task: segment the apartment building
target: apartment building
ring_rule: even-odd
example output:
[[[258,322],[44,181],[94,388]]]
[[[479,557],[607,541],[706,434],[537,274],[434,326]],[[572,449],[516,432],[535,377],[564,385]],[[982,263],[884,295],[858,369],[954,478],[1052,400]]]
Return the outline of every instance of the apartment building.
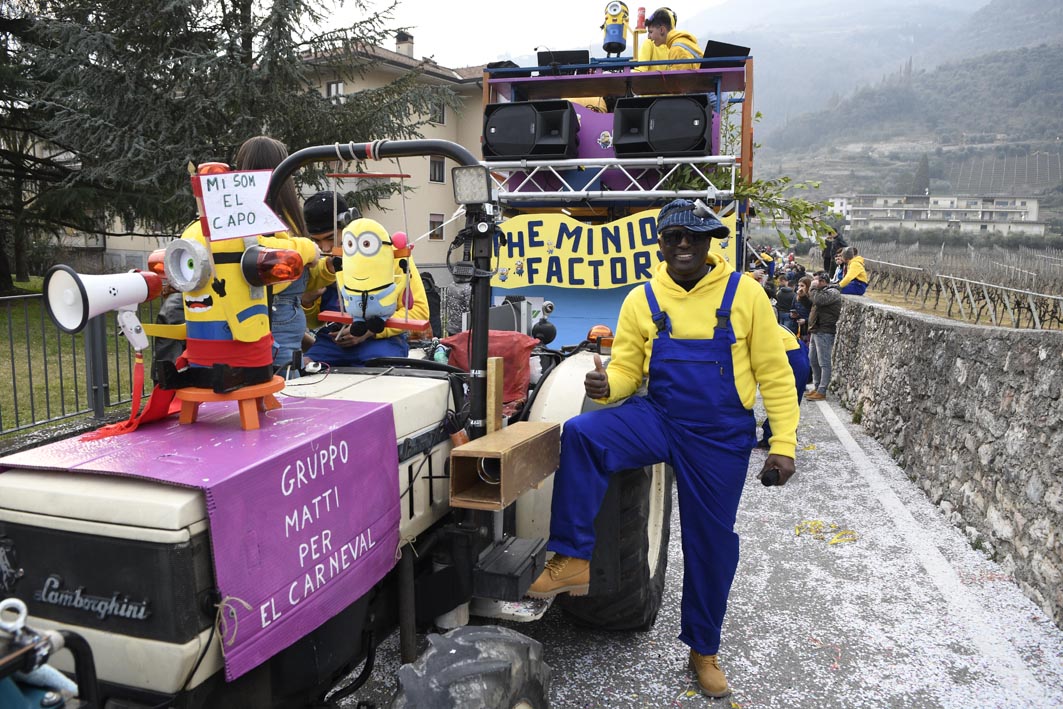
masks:
[[[452,69],[443,67],[428,59],[415,59],[413,36],[405,32],[398,32],[394,51],[379,46],[372,49],[372,59],[376,60],[363,75],[354,70],[322,74],[319,88],[323,95],[340,101],[357,100],[357,91],[384,86],[405,73],[420,69],[425,82],[446,86],[458,95],[461,105],[457,108],[440,105],[430,124],[422,131],[424,139],[441,139],[459,143],[480,158],[483,66]],[[463,218],[449,223],[456,207],[453,198],[450,170],[456,164],[441,157],[409,157],[365,164],[364,168],[371,172],[410,175],[403,180],[405,186],[413,189],[404,198],[396,194],[376,208],[365,210],[364,216],[378,220],[390,231],[406,231],[412,239],[418,239],[413,256],[420,267],[444,264],[448,246],[457,232],[464,224]],[[367,178],[335,178],[329,188],[342,192],[357,191]],[[361,142],[366,138],[358,136],[337,136],[337,140]]]
[[[1019,196],[909,195],[856,195],[831,197],[832,211],[845,217],[849,223],[849,229],[876,229],[898,227],[916,230],[955,229],[965,233],[995,232],[1002,234],[1022,234],[1045,235],[1047,225],[1039,220],[1039,204],[1037,199]]]

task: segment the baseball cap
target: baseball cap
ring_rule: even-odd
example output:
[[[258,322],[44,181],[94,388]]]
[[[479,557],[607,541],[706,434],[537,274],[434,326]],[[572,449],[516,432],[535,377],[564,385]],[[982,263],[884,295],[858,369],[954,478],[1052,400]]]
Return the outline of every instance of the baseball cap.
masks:
[[[304,202],[303,211],[308,233],[313,234],[324,233],[343,226],[340,219],[348,210],[348,206],[342,195],[337,195],[331,191],[322,191],[316,193]]]
[[[695,232],[708,233],[709,238],[726,238],[731,231],[710,211],[704,216],[699,216],[695,213],[696,205],[691,200],[677,199],[663,207],[657,217],[657,229],[658,235],[667,228],[680,227]]]

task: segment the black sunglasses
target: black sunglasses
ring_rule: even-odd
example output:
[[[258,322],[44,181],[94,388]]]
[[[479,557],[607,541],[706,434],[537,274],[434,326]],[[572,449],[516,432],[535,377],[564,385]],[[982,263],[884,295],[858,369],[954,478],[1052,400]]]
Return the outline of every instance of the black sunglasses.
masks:
[[[697,232],[681,228],[665,230],[659,234],[661,240],[666,246],[675,247],[679,245],[685,236],[689,244],[699,244],[709,240],[709,234],[706,232]]]

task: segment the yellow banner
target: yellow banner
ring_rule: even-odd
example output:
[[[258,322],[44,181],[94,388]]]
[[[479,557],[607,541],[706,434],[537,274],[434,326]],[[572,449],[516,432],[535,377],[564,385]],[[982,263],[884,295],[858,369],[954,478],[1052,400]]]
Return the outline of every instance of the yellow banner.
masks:
[[[654,268],[661,258],[657,242],[656,220],[659,209],[652,209],[610,223],[589,225],[561,214],[522,215],[503,222],[500,227],[505,236],[505,245],[496,240],[495,247],[497,269],[491,286],[505,289],[538,286],[573,288],[616,288],[650,280]],[[735,214],[720,219],[732,232],[728,238],[711,240],[710,251],[721,254],[731,265],[735,264]]]

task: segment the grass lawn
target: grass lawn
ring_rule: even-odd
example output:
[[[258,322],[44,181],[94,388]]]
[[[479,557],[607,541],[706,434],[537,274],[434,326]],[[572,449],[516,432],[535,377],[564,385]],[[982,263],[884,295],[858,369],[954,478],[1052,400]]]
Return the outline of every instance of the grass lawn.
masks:
[[[74,335],[61,332],[46,313],[42,298],[38,294],[0,298],[0,380],[9,382],[8,386],[0,386],[0,432],[5,433],[39,423],[90,411],[92,405],[86,381],[85,333]],[[117,329],[115,315],[106,314],[106,357],[109,380],[108,403],[114,405],[131,400],[133,352]],[[153,302],[139,306],[142,322],[152,322],[157,307]],[[40,291],[41,278],[15,284],[18,288]],[[145,376],[148,382],[145,393],[150,390],[151,348],[144,351],[147,368]]]

